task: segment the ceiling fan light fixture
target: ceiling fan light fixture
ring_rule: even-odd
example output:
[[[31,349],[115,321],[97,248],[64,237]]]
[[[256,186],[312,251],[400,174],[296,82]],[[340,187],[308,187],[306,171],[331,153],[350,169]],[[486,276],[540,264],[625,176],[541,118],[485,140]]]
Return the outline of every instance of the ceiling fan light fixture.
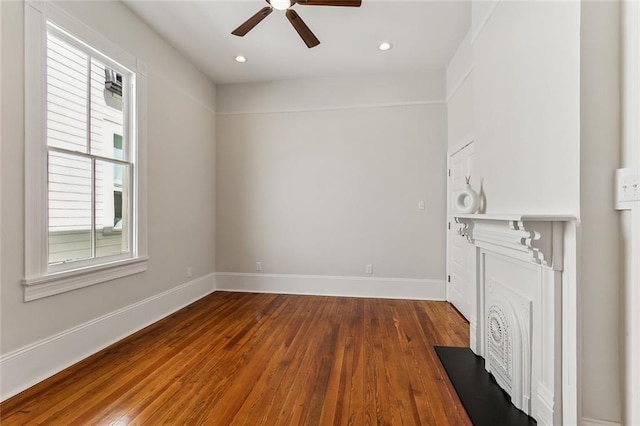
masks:
[[[234,58],[236,62],[240,63],[244,63],[247,62],[247,58],[245,56],[239,55]]]
[[[277,10],[285,10],[291,7],[291,1],[289,0],[270,0],[270,3],[273,8]]]
[[[393,44],[389,42],[382,42],[378,47],[379,50],[383,51],[387,51],[392,49],[393,48]]]

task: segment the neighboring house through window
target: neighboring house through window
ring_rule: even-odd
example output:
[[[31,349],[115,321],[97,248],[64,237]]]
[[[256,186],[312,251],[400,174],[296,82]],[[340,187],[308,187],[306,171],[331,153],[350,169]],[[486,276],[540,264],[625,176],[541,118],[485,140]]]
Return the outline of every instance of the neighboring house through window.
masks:
[[[140,192],[144,185],[144,131],[144,115],[140,109],[145,105],[145,76],[138,68],[146,68],[140,62],[47,2],[27,2],[25,11],[26,29],[26,66],[28,83],[26,133],[27,155],[27,222],[25,299],[30,300],[117,278],[146,270],[146,239],[144,219],[145,206]]]

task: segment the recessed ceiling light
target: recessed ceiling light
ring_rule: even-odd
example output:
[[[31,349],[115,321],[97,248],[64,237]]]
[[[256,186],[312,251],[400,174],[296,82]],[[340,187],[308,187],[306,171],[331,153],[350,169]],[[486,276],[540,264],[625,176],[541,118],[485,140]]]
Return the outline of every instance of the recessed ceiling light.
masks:
[[[247,58],[241,55],[239,55],[235,57],[235,61],[239,63],[243,63],[247,62]]]
[[[393,46],[394,45],[389,42],[383,42],[378,46],[379,50],[383,51],[387,51],[391,49],[392,49]]]

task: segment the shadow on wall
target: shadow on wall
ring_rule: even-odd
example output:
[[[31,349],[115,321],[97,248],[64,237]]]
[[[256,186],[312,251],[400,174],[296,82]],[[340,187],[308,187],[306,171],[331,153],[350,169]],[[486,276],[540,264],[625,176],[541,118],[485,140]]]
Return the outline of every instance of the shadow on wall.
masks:
[[[486,194],[484,190],[484,179],[480,179],[480,186],[478,194],[479,196],[479,204],[478,213],[483,215],[486,211],[487,205],[487,199]]]

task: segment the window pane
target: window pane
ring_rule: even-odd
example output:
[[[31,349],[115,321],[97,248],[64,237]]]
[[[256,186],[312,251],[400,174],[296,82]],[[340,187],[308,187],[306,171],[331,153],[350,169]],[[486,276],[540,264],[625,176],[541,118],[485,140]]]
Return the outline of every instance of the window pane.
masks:
[[[92,57],[91,62],[91,153],[103,157],[119,159],[123,159],[127,148],[123,145],[124,125],[123,91],[125,88],[123,84],[124,76]]]
[[[47,38],[47,145],[82,152],[87,152],[87,108],[88,56],[76,48],[48,33]]]
[[[129,252],[129,235],[130,225],[129,208],[130,190],[129,179],[130,173],[129,166],[104,161],[96,160],[96,233],[95,237],[96,243],[96,256],[99,257],[119,254]]]
[[[79,156],[54,152],[49,152],[48,161],[48,223],[49,227],[48,232],[49,241],[48,250],[49,264],[83,259],[92,257],[91,226],[92,217],[91,210],[92,175],[91,166],[91,160]]]

